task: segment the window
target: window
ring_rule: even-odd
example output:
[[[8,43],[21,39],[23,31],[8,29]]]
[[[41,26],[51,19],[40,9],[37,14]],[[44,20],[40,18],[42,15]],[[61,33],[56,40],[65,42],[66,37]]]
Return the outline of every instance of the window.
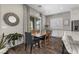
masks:
[[[30,26],[29,24],[30,28],[29,30],[31,30],[29,31],[35,30],[39,31],[38,30],[40,31],[41,20],[39,18],[35,17],[32,17],[31,15],[30,20]]]

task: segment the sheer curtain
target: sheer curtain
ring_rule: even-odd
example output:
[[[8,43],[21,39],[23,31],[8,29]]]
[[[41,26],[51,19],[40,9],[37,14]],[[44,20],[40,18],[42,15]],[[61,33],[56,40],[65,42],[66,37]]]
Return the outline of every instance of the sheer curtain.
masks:
[[[50,20],[50,27],[52,30],[52,36],[58,37],[62,37],[63,33],[63,18],[53,18],[51,19]]]

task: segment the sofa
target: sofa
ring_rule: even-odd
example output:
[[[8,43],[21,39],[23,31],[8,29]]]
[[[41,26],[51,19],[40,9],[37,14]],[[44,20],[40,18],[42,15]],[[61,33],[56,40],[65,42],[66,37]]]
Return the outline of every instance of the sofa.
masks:
[[[68,51],[68,53],[74,54],[78,54],[79,52],[79,32],[69,31],[65,31],[63,36],[62,39],[63,42],[67,51]]]

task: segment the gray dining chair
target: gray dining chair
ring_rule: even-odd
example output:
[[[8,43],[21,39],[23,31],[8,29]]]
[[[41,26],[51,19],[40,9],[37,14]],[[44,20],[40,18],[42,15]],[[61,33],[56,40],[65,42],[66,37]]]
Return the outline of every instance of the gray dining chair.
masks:
[[[32,50],[34,43],[36,47],[36,43],[38,43],[38,47],[40,48],[40,39],[37,37],[32,36],[30,32],[25,32],[25,51],[28,45],[29,48],[30,46],[30,53],[32,53]]]

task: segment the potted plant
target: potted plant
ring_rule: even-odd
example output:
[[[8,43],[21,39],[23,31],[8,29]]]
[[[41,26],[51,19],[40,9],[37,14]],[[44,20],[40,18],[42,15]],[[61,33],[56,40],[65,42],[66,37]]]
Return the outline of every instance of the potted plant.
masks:
[[[0,42],[0,52],[1,54],[6,52],[8,49],[6,46],[7,40],[6,40],[3,32]]]
[[[6,47],[7,42],[8,43],[13,43],[11,44],[15,45],[15,41],[18,40],[20,40],[22,38],[22,34],[17,33],[7,34],[9,35],[4,35],[4,34],[3,32],[0,42],[0,52],[1,54],[6,52],[8,49],[8,47]]]
[[[8,38],[8,43],[12,44],[11,43],[14,45],[15,45],[15,41],[18,40],[20,40],[22,38],[22,34],[16,33],[11,33],[13,34],[8,34],[6,38],[7,40]]]

